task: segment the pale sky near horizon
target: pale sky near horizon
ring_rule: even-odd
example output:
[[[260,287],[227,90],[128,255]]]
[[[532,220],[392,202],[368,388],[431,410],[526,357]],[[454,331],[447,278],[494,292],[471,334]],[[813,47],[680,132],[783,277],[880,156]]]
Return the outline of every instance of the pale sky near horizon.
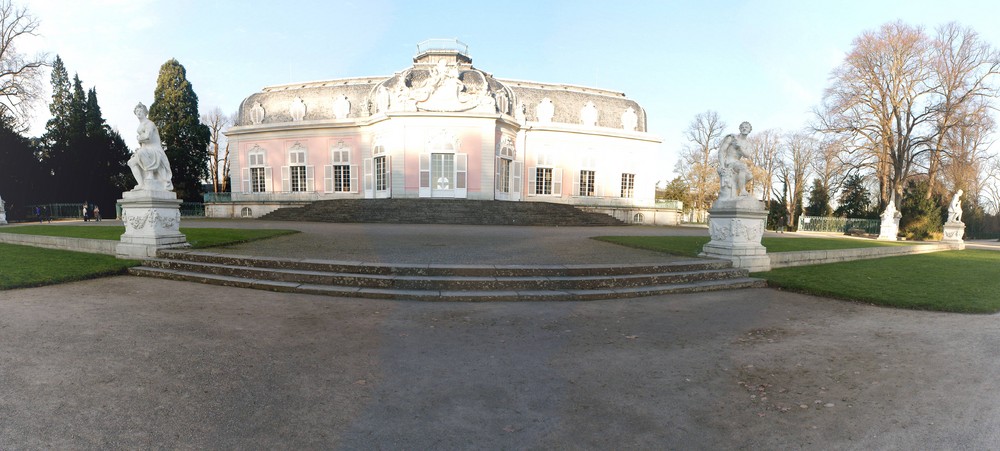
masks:
[[[417,43],[430,38],[456,38],[467,44],[475,66],[500,78],[580,85],[621,91],[646,109],[649,131],[661,137],[662,179],[673,178],[674,158],[685,143],[684,131],[697,113],[716,110],[731,130],[746,119],[758,130],[773,128],[789,131],[807,126],[828,82],[829,73],[840,63],[857,35],[896,19],[930,30],[951,20],[977,30],[986,41],[1000,48],[1000,6],[995,1],[881,0],[841,0],[828,2],[772,0],[662,1],[600,0],[473,2],[378,0],[239,1],[219,0],[15,0],[40,21],[39,36],[18,44],[19,51],[61,56],[71,76],[78,73],[85,88],[96,87],[103,115],[132,148],[136,146],[133,107],[139,101],[150,105],[160,65],[174,57],[183,65],[199,99],[201,113],[216,107],[233,114],[243,99],[265,86],[297,82],[392,74],[410,67]],[[31,136],[40,136],[49,117],[50,83],[46,73],[44,103],[36,105]]]

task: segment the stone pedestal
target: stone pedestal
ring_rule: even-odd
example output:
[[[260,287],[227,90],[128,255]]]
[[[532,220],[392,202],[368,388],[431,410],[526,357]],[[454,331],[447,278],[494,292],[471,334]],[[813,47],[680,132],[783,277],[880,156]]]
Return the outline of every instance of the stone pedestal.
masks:
[[[704,246],[700,256],[732,260],[734,267],[746,269],[752,272],[766,271],[770,270],[770,259],[766,254],[766,249],[761,243],[768,213],[762,202],[748,197],[741,197],[736,199],[717,201],[709,211],[710,215],[709,224],[711,241]]]
[[[156,256],[156,252],[161,249],[188,247],[185,236],[179,232],[180,216],[179,208],[182,201],[176,198],[175,192],[159,190],[131,190],[123,193],[123,198],[118,201],[122,208],[122,219],[126,229],[116,249],[118,258],[142,259]]]
[[[964,249],[964,237],[965,225],[963,222],[953,221],[949,221],[944,224],[943,231],[943,236],[942,243],[956,245],[960,249]]]
[[[897,241],[899,228],[900,216],[893,215],[892,217],[883,217],[880,228],[880,233],[876,240],[891,241]]]

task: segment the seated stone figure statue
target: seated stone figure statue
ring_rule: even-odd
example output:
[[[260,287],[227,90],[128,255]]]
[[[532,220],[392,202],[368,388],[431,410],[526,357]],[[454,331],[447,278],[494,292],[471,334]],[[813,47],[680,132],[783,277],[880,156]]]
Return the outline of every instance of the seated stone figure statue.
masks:
[[[748,156],[748,144],[747,136],[752,130],[751,123],[744,122],[740,124],[738,135],[730,134],[724,137],[719,148],[719,165],[718,172],[720,176],[720,190],[719,199],[724,200],[748,196],[749,194],[746,190],[746,184],[750,179],[751,175],[748,167],[742,159]]]
[[[164,190],[169,191],[173,190],[172,180],[172,174],[169,161],[162,147],[158,131],[155,124],[147,118],[148,108],[140,102],[135,108],[134,112],[140,123],[137,132],[137,138],[140,145],[129,160],[128,164],[137,182],[134,191],[143,190]]]
[[[959,189],[955,194],[949,206],[948,214],[948,218],[947,222],[961,222],[962,220],[963,211],[961,206],[961,202],[960,197],[964,194],[963,190]]]

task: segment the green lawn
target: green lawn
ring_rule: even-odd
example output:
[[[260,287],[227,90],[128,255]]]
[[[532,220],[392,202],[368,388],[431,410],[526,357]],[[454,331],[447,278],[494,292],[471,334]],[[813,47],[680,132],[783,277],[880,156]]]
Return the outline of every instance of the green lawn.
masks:
[[[186,235],[188,243],[195,248],[201,248],[246,242],[297,233],[295,230],[273,229],[202,228],[183,228],[179,230]],[[24,226],[0,228],[0,233],[13,233],[35,235],[112,240],[119,240],[121,235],[125,232],[124,226],[80,226],[58,225],[24,225]]]
[[[710,240],[708,236],[601,236],[594,239],[631,247],[657,251],[683,256],[696,257]],[[847,249],[886,246],[895,246],[913,244],[906,242],[894,242],[840,238],[799,238],[763,237],[762,242],[768,252],[780,252]]]
[[[0,290],[47,285],[125,273],[126,268],[140,264],[138,260],[122,260],[112,256],[33,247],[0,243],[0,253],[3,257],[0,261]]]
[[[121,260],[111,256],[0,243],[0,290],[45,285],[125,273],[126,268],[140,264],[138,260]],[[272,230],[217,228],[180,228],[193,248],[200,248],[246,242],[299,232],[292,230]],[[118,240],[124,232],[124,226],[27,225],[0,229],[0,233],[11,233],[111,240]]]
[[[900,308],[970,313],[1000,313],[1000,251],[964,250],[902,256],[828,264],[783,268],[751,275],[768,280],[769,286],[822,296]],[[782,252],[812,250],[827,250],[912,244],[903,242],[888,242],[833,238],[798,238],[766,237],[761,242],[769,252]],[[624,236],[595,238],[607,242],[694,258],[711,238],[668,236],[644,237]]]
[[[1000,313],[1000,252],[984,250],[962,250],[882,258],[878,259],[776,269],[768,272],[754,273],[753,277],[765,278],[771,286],[817,295],[902,308],[972,313]]]

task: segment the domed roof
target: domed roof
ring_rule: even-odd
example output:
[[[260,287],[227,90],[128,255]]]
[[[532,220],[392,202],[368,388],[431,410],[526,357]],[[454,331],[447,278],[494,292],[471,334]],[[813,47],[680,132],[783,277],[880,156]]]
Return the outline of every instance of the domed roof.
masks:
[[[379,114],[426,112],[466,112],[474,114],[496,114],[513,116],[518,122],[562,123],[614,128],[644,132],[646,128],[645,112],[638,104],[619,92],[568,85],[497,79],[490,74],[473,67],[467,46],[453,39],[442,43],[432,40],[420,44],[412,66],[389,77],[363,77],[265,87],[261,92],[251,95],[244,100],[237,115],[237,125],[246,126],[306,121],[355,121]]]

